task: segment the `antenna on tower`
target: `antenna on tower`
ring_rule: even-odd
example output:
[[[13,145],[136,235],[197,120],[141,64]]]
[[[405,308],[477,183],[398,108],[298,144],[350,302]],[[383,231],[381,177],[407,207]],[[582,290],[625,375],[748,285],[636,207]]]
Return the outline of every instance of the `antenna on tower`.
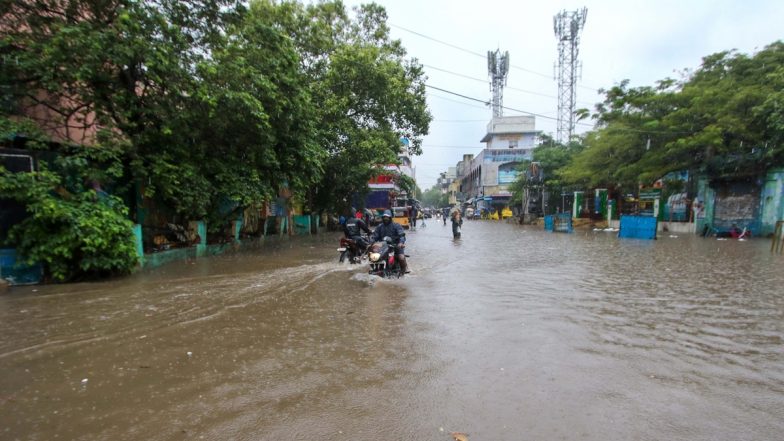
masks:
[[[488,73],[491,79],[492,101],[493,117],[499,117],[503,116],[503,89],[506,84],[507,77],[509,69],[509,55],[508,51],[501,54],[499,48],[495,51],[488,51]]]
[[[563,143],[569,142],[574,132],[575,122],[576,87],[578,76],[578,68],[581,68],[581,63],[577,60],[580,32],[584,26],[587,14],[587,7],[579,10],[569,12],[565,10],[554,16],[554,30],[558,43],[557,79],[558,85],[558,98],[557,141]]]

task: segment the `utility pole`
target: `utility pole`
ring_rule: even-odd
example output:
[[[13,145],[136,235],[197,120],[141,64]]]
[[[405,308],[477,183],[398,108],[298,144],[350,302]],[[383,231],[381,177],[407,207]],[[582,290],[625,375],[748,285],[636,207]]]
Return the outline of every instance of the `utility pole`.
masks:
[[[554,30],[558,43],[557,79],[558,85],[558,104],[557,135],[556,140],[561,143],[568,143],[574,133],[575,120],[576,86],[579,74],[577,68],[582,66],[577,59],[580,33],[585,23],[587,12],[587,7],[580,10],[568,12],[565,10],[554,16]]]
[[[503,89],[505,86],[509,68],[509,55],[508,51],[501,54],[499,48],[494,52],[488,50],[488,73],[491,79],[492,102],[493,118],[503,116]]]

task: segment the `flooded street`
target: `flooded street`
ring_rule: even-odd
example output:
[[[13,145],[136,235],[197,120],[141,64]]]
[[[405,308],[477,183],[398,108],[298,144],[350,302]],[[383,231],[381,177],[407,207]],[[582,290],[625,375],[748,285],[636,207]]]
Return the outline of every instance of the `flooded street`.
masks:
[[[449,431],[467,432],[472,440],[778,440],[784,431],[784,259],[769,252],[769,240],[727,241],[664,233],[657,241],[620,240],[612,233],[588,231],[554,235],[538,228],[483,221],[465,222],[461,241],[452,241],[450,228],[433,219],[407,236],[411,274],[402,280],[386,281],[367,276],[365,266],[338,265],[338,234],[269,242],[255,250],[170,265],[108,282],[14,288],[0,297],[0,440],[450,440]]]

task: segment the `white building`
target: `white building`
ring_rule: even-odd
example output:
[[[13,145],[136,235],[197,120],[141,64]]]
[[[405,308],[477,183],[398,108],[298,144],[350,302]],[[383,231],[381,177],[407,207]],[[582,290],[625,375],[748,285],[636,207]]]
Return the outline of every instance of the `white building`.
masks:
[[[487,132],[480,142],[486,143],[486,147],[475,157],[470,159],[470,163],[466,163],[465,157],[458,168],[458,177],[461,181],[460,191],[465,197],[466,201],[474,203],[479,207],[492,205],[498,207],[508,205],[511,195],[508,187],[517,177],[517,167],[524,161],[531,161],[533,150],[536,146],[539,133],[535,129],[535,116],[506,116],[504,117],[495,117],[487,124]]]

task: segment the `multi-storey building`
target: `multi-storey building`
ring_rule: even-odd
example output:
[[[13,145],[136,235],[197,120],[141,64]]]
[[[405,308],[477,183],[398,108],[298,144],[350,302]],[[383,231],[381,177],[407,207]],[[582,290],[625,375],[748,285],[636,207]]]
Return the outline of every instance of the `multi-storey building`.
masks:
[[[518,174],[517,167],[524,161],[531,160],[539,132],[535,130],[535,116],[508,116],[506,117],[495,117],[488,123],[486,135],[479,141],[486,143],[486,147],[475,158],[471,155],[464,155],[464,159],[457,164],[457,179],[461,181],[459,192],[463,194],[467,203],[475,204],[477,208],[496,208],[507,206],[511,198],[511,193],[508,189],[509,185],[514,182]]]

